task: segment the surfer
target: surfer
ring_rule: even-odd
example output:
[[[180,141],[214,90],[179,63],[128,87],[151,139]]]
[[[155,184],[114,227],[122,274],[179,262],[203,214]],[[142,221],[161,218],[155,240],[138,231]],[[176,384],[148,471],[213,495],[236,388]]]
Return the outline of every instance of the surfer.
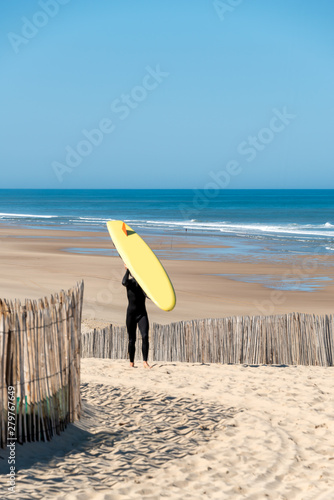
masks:
[[[149,349],[149,336],[148,338],[149,324],[145,303],[146,295],[135,279],[130,273],[129,269],[125,265],[126,271],[121,284],[127,288],[128,305],[126,319],[126,325],[129,339],[128,350],[130,361],[130,367],[134,367],[135,348],[136,338],[136,330],[138,325],[142,338],[142,351],[144,366],[146,368],[151,368],[147,362]]]

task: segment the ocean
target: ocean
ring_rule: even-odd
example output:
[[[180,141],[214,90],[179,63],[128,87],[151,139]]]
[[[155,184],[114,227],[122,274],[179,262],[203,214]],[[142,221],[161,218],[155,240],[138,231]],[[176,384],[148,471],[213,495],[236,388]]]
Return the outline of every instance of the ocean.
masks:
[[[0,190],[0,223],[18,227],[62,230],[106,231],[106,221],[112,219],[123,219],[140,234],[164,235],[170,238],[172,246],[173,238],[181,236],[208,246],[200,251],[191,249],[177,250],[174,258],[206,258],[210,259],[235,258],[272,258],[278,260],[288,255],[314,254],[334,255],[334,190],[221,190],[217,191],[185,190]],[[230,247],[222,250],[222,244]]]

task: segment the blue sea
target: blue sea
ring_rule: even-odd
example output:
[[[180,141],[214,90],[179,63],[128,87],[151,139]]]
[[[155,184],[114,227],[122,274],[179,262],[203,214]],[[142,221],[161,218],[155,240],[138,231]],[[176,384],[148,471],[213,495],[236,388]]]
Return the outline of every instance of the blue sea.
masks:
[[[230,279],[247,282],[259,283],[269,288],[312,292],[333,282],[326,274],[326,268],[333,266],[334,246],[334,190],[225,190],[209,192],[196,190],[0,190],[0,223],[17,227],[44,229],[56,230],[87,231],[92,234],[88,238],[101,243],[100,248],[87,247],[87,237],[82,237],[85,241],[84,247],[68,248],[64,235],[64,251],[100,255],[118,255],[112,247],[105,223],[111,219],[124,220],[143,236],[156,236],[158,242],[168,243],[168,248],[154,246],[159,258],[187,260],[197,260],[254,262],[264,260],[272,262],[291,262],[291,272],[289,277],[263,275],[227,275]],[[316,274],[307,272],[307,259],[313,255],[319,255]],[[294,260],[303,272],[295,272],[293,266]],[[306,254],[306,261],[297,259]],[[102,231],[106,236],[96,234]],[[178,243],[187,242],[184,247]]]
[[[113,219],[124,220],[140,234],[166,235],[172,243],[179,236],[209,246],[201,251],[200,258],[216,259],[241,256],[255,259],[271,255],[275,259],[289,255],[313,254],[334,255],[334,190],[223,190],[210,192],[197,190],[0,190],[0,223],[18,227],[89,231],[94,232],[106,231],[106,221]],[[175,258],[198,258],[198,250],[175,250]],[[230,248],[218,248],[223,245]]]

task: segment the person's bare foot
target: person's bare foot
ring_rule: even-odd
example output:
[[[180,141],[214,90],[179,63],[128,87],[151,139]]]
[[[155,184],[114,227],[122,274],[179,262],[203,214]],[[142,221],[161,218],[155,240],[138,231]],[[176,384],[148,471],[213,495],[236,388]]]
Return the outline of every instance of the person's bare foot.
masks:
[[[134,366],[134,362],[130,362],[130,367],[133,368]]]
[[[151,369],[151,366],[146,362],[143,363],[145,369],[146,368]]]

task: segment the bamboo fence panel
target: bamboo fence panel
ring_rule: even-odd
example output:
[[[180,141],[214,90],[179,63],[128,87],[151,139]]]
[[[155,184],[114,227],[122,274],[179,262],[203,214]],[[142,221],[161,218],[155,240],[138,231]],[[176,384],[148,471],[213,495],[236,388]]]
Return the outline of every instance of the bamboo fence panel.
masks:
[[[0,411],[1,415],[0,430],[0,447],[6,447],[8,436],[8,386],[14,387],[16,412],[15,436],[19,444],[29,441],[50,440],[55,433],[59,433],[65,429],[68,423],[80,418],[81,409],[80,384],[81,319],[84,285],[82,281],[73,289],[38,301],[28,300],[23,304],[18,301],[0,300]]]
[[[7,363],[5,362],[7,358],[8,346],[8,334],[4,333],[0,335],[0,354],[1,358],[4,362],[1,363],[0,370],[0,402],[1,418],[0,437],[1,443],[6,439],[7,429],[6,424],[7,423],[6,416],[6,410],[8,406],[7,398],[8,394],[6,384],[6,371]],[[0,332],[7,332],[9,328],[8,321],[8,314],[4,305],[0,299]]]
[[[242,363],[252,365],[266,364],[283,365],[304,365],[333,366],[334,354],[334,315],[318,316],[308,314],[292,313],[287,315],[230,317],[218,319],[206,319],[187,321],[162,325],[153,323],[150,332],[150,358],[154,361],[175,361],[207,363]],[[82,334],[82,357],[101,357],[115,359],[127,359],[127,333],[125,327],[111,325],[101,330],[96,330]],[[136,358],[141,360],[141,336],[137,331]]]

